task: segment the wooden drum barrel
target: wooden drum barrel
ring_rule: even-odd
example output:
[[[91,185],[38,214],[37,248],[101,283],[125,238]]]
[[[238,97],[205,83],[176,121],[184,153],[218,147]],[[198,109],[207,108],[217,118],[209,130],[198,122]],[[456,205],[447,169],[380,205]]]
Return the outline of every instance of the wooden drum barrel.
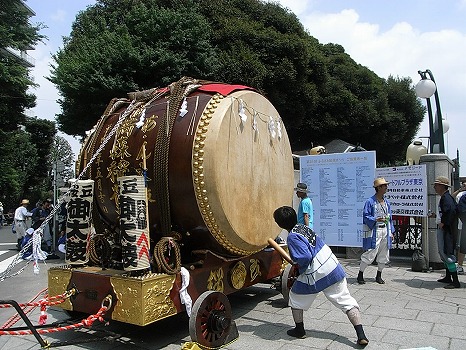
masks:
[[[149,224],[152,244],[175,231],[180,234],[183,250],[210,250],[223,256],[239,256],[248,255],[267,246],[267,239],[276,237],[280,231],[273,219],[273,211],[281,205],[291,205],[293,193],[293,168],[291,151],[287,134],[277,111],[265,97],[248,87],[206,82],[185,78],[165,88],[130,94],[130,99],[113,100],[84,143],[78,161],[78,174],[85,169],[85,178],[95,179],[95,205],[102,221],[108,225],[117,228],[119,211],[117,177],[126,175],[142,174],[145,163],[149,201]]]

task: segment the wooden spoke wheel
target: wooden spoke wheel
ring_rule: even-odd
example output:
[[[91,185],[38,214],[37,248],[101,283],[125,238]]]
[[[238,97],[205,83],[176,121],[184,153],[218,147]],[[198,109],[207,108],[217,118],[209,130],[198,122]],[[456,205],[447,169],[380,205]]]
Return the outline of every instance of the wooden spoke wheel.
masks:
[[[191,316],[189,322],[189,331],[192,340],[206,347],[219,347],[223,345],[229,333],[232,322],[231,307],[227,297],[223,293],[214,291],[206,291],[200,295],[193,305]]]
[[[288,264],[284,270],[281,275],[281,293],[286,303],[288,304],[289,298],[289,292],[298,274],[298,270],[293,265],[289,264]]]

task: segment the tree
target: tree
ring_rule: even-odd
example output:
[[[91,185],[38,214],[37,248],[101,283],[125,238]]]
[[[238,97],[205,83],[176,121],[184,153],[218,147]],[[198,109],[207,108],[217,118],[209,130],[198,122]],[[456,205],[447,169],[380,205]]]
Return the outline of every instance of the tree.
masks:
[[[43,28],[43,24],[31,25],[29,22],[29,14],[26,8],[22,6],[20,0],[0,0],[0,85],[2,89],[0,93],[0,129],[4,131],[12,131],[17,129],[19,124],[23,124],[25,119],[24,110],[35,106],[35,95],[27,92],[28,88],[35,85],[29,75],[28,69],[22,64],[20,60],[9,53],[9,49],[20,51],[26,48],[33,46],[46,37],[38,33]]]
[[[62,97],[59,101],[63,111],[57,118],[59,129],[68,134],[81,136],[95,124],[110,99],[116,96],[124,96],[130,91],[147,89],[156,86],[164,86],[179,79],[183,75],[209,77],[209,70],[214,64],[213,48],[209,42],[210,31],[209,26],[205,19],[182,2],[175,9],[157,5],[163,1],[104,0],[80,13],[73,24],[71,37],[66,39],[64,47],[53,57],[57,64],[52,67],[51,81],[56,84]],[[189,5],[197,8],[197,3],[188,1]]]
[[[0,144],[0,149],[2,161],[2,170],[0,173],[0,193],[1,193],[5,210],[14,209],[18,206],[21,199],[28,197],[31,173],[34,167],[37,162],[38,158],[35,146],[31,141],[31,135],[25,131],[19,130],[7,132],[0,131],[0,136],[3,140]]]
[[[20,0],[0,0],[0,134],[1,139],[0,146],[0,163],[2,167],[0,174],[0,189],[1,199],[6,210],[16,208],[22,197],[27,195],[30,187],[29,180],[36,165],[38,158],[34,143],[30,140],[32,136],[23,129],[27,121],[24,110],[35,106],[35,96],[28,92],[29,87],[35,86],[29,74],[28,68],[16,57],[10,51],[21,51],[33,46],[45,38],[39,31],[43,28],[42,24],[33,25],[29,23],[29,13]]]
[[[69,134],[83,136],[96,122],[112,97],[123,97],[126,92],[164,86],[185,76],[249,85],[261,91],[277,108],[287,129],[294,150],[300,150],[336,138],[379,151],[378,158],[387,162],[401,160],[423,117],[423,107],[416,97],[409,79],[382,79],[368,69],[354,62],[341,45],[333,44],[322,45],[307,33],[295,15],[275,3],[268,3],[257,0],[148,0],[144,1],[122,0],[98,0],[96,4],[79,14],[63,47],[54,57],[55,62],[49,79],[59,88],[62,113],[58,116],[59,128]]]
[[[57,130],[54,122],[48,120],[33,118],[27,118],[25,124],[26,130],[29,134],[30,141],[36,150],[37,160],[31,164],[28,170],[28,187],[24,189],[25,196],[35,200],[42,200],[51,196],[52,180],[50,170],[52,165],[50,153],[52,152],[54,140]]]
[[[74,177],[74,168],[73,170],[75,156],[70,145],[66,139],[58,135],[57,134],[54,138],[53,146],[50,152],[53,171],[55,172],[54,177],[57,182],[54,186],[63,186],[66,182]]]

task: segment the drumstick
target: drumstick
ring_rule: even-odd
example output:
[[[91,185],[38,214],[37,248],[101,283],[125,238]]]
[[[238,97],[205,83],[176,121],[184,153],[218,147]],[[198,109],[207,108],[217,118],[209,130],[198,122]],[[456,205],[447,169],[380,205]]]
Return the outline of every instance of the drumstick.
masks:
[[[272,238],[268,238],[268,241],[269,245],[273,247],[285,260],[291,264],[293,264],[293,262],[291,258],[287,252],[273,239]]]

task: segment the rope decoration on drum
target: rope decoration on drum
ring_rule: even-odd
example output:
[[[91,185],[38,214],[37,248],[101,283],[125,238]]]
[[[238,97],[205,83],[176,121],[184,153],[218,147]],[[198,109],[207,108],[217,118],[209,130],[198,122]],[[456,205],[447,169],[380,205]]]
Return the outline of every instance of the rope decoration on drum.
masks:
[[[105,124],[106,120],[119,108],[123,105],[127,104],[129,100],[123,99],[119,99],[115,98],[110,101],[107,107],[102,116],[97,123],[92,129],[86,132],[86,138],[83,143],[81,149],[81,153],[84,152],[93,155],[97,141],[97,138],[93,138],[92,136],[95,132],[98,134]],[[75,168],[77,173],[80,168],[82,158],[78,157]],[[88,177],[92,178],[91,170],[89,167],[89,172]],[[104,138],[100,141],[104,142]]]
[[[162,237],[156,245],[154,249],[154,259],[159,272],[163,272],[169,274],[176,274],[180,272],[181,268],[181,259],[180,250],[178,245],[172,237]]]
[[[155,182],[155,194],[160,213],[161,231],[168,234],[171,230],[171,221],[169,199],[169,187],[168,180],[169,176],[168,159],[171,135],[174,123],[178,114],[181,102],[191,92],[201,86],[198,80],[186,77],[170,85],[170,97],[167,106],[166,118],[163,118],[157,136],[155,144],[154,163],[154,173],[158,175]]]
[[[252,117],[251,126],[253,130],[258,134],[259,130],[257,123],[258,119],[264,123],[266,123],[269,134],[273,140],[276,136],[280,141],[282,138],[282,121],[280,116],[277,116],[276,119],[269,115],[256,110],[254,107],[248,107],[246,103],[242,99],[231,96],[229,97],[232,99],[232,106],[234,106],[233,101],[236,100],[238,101],[238,115],[243,125],[247,122],[248,118],[246,112],[247,110]],[[263,115],[265,119],[261,118]]]

